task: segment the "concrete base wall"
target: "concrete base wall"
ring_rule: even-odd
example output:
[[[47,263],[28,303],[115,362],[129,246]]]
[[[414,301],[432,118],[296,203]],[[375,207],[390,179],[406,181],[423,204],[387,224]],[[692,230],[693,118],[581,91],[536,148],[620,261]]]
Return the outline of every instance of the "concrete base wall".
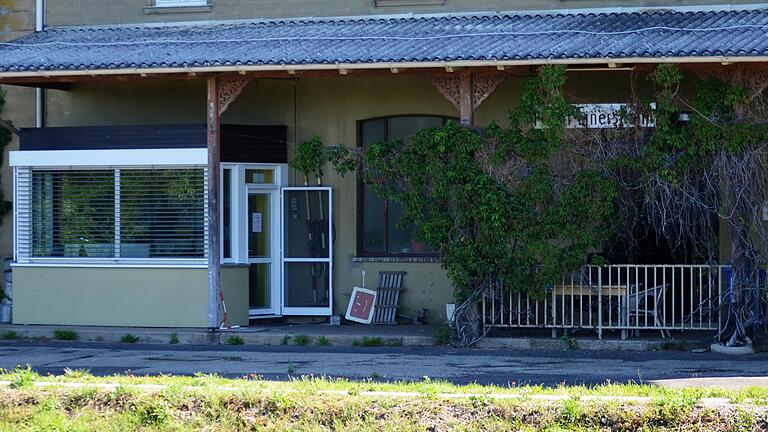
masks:
[[[221,289],[223,294],[228,316],[226,326],[247,326],[249,323],[249,266],[226,266],[221,268]]]
[[[207,327],[207,269],[105,268],[71,268],[15,267],[13,271],[14,289],[13,324],[88,325],[154,327]]]

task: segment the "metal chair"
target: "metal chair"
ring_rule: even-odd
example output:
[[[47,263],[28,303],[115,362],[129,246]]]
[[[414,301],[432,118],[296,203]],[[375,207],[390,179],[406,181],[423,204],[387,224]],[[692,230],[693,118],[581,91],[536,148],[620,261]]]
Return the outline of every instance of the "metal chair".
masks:
[[[661,308],[665,297],[668,284],[664,284],[637,291],[629,292],[626,306],[627,310],[627,325],[630,325],[634,316],[636,325],[639,328],[640,319],[652,316],[654,320],[654,326],[659,329],[663,338],[672,336],[664,327],[663,316],[663,312]],[[638,334],[640,329],[635,329]]]

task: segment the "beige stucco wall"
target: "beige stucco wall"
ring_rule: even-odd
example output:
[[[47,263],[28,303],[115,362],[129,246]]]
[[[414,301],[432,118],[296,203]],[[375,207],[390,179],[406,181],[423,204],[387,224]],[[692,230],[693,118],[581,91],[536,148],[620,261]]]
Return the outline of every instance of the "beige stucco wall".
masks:
[[[221,288],[228,315],[226,325],[229,326],[247,326],[249,323],[249,268],[246,266],[224,266],[221,271]]]
[[[24,323],[154,325],[205,326],[205,270],[91,269],[44,269],[18,268],[14,273],[16,293],[16,321]],[[407,73],[397,75],[261,80],[250,85],[222,117],[224,123],[287,124],[290,147],[318,133],[330,144],[356,145],[356,120],[396,114],[435,114],[457,116],[456,109],[431,86],[427,76]],[[711,4],[722,1],[617,1],[551,0],[491,1],[447,0],[446,6],[377,8],[371,0],[213,0],[211,13],[146,15],[143,8],[149,0],[48,0],[48,24],[53,25],[102,24],[182,20],[416,12],[442,12],[480,10],[536,9],[619,6]],[[147,79],[133,82],[77,83],[69,91],[47,90],[47,122],[49,126],[73,126],[135,124],[203,123],[205,118],[205,88],[203,80],[166,81]],[[444,304],[451,301],[453,288],[438,263],[363,263],[355,261],[356,189],[354,174],[341,179],[329,172],[325,183],[335,187],[334,212],[337,231],[334,278],[336,313],[344,312],[352,287],[360,283],[360,272],[365,269],[369,288],[375,284],[378,270],[407,271],[401,313],[412,316],[417,309],[426,308],[432,321],[445,317]],[[569,73],[568,93],[575,102],[626,102],[630,89],[627,72]],[[520,78],[509,77],[476,112],[476,123],[482,126],[494,121],[505,122],[507,110],[518,101]],[[247,271],[225,268],[221,278],[232,324],[247,323]],[[12,38],[32,29],[32,0],[0,1],[1,37]],[[34,90],[10,86],[5,116],[19,126],[34,125]],[[0,228],[0,257],[11,254],[11,224],[9,215]],[[11,172],[6,162],[0,171],[4,193],[11,195]],[[290,172],[291,184],[300,184],[300,177]],[[15,141],[9,149],[18,148]]]
[[[456,109],[436,91],[425,74],[390,74],[381,76],[342,76],[330,78],[302,78],[295,80],[260,80],[249,85],[223,116],[224,123],[269,124],[283,124],[288,126],[289,152],[296,144],[319,133],[327,144],[357,145],[356,121],[368,118],[399,114],[434,114],[458,116]],[[47,100],[49,125],[56,126],[123,124],[203,123],[205,115],[204,83],[200,80],[164,81],[145,81],[78,84],[70,91],[49,91]],[[353,286],[360,284],[361,271],[366,270],[368,287],[375,286],[378,270],[406,271],[405,285],[407,289],[402,298],[402,314],[413,315],[417,309],[427,308],[433,321],[444,317],[444,304],[451,301],[453,289],[443,270],[435,263],[356,263],[356,180],[353,174],[340,178],[328,171],[324,183],[334,186],[334,217],[336,232],[334,282],[336,311],[343,314]],[[569,75],[568,94],[582,102],[621,102],[626,100],[630,91],[628,72],[574,73]],[[485,126],[492,121],[506,122],[507,112],[518,101],[521,78],[509,77],[484,103],[476,112],[476,124]],[[301,184],[302,178],[291,170],[289,174],[291,184]],[[233,308],[234,301],[228,301],[228,307]]]
[[[111,268],[71,268],[15,267],[13,271],[14,287],[13,323],[19,324],[138,326],[149,327],[207,327],[207,269]]]
[[[0,0],[0,42],[11,40],[33,31],[35,27],[34,8],[35,0]],[[2,114],[2,118],[9,121],[16,127],[30,127],[35,125],[35,110],[34,89],[26,87],[10,86],[0,86],[6,93],[6,104]],[[13,141],[4,149],[0,169],[0,182],[3,195],[6,200],[12,200],[12,172],[7,163],[9,151],[18,149],[18,140],[15,136]],[[0,257],[8,257],[12,255],[12,216],[10,212],[0,219]]]
[[[145,8],[154,4],[154,0],[47,0],[46,20],[51,25],[81,25],[181,21],[294,17],[309,17],[355,15],[372,15],[402,13],[439,13],[489,11],[568,9],[624,7],[651,7],[757,3],[753,0],[569,0],[445,0],[443,5],[430,1],[413,0],[409,1],[387,0],[377,2],[381,4],[389,2],[388,6],[378,6],[374,0],[209,0],[210,10],[191,13],[173,12],[167,9],[159,11]]]

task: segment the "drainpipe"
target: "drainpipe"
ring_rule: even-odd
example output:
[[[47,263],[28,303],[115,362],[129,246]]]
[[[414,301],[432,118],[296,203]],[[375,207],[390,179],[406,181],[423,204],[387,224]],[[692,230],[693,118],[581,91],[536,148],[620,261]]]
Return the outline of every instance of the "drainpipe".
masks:
[[[44,127],[45,120],[44,116],[45,106],[45,91],[41,88],[35,88],[35,127],[39,128]],[[38,32],[43,31],[45,27],[45,0],[36,0],[35,13],[36,11],[36,22],[35,31]]]

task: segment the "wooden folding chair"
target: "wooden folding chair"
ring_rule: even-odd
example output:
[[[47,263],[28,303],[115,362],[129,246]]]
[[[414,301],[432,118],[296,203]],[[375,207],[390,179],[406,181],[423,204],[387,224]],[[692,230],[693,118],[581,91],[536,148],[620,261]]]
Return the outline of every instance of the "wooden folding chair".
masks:
[[[373,320],[371,324],[389,324],[387,325],[397,324],[397,313],[399,306],[400,293],[405,290],[402,286],[403,282],[403,278],[406,272],[393,272],[383,271],[379,273],[379,281],[377,289],[377,294]]]

